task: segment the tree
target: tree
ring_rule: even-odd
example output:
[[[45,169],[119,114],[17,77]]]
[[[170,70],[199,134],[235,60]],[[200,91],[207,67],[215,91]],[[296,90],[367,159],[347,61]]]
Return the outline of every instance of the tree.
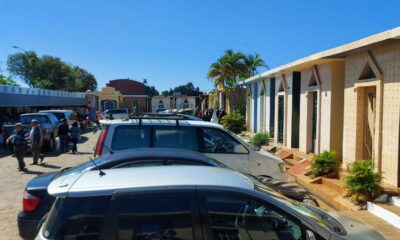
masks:
[[[0,84],[5,85],[19,86],[18,85],[14,80],[13,80],[11,76],[5,77],[4,75],[0,74]]]
[[[146,84],[145,89],[146,95],[148,95],[150,97],[154,96],[158,96],[159,94],[158,90],[154,87],[156,86],[147,86]]]
[[[143,79],[143,83],[145,86],[145,94],[149,96],[150,97],[154,96],[158,96],[159,94],[158,90],[154,87],[156,86],[148,86],[148,82],[147,79]]]
[[[94,75],[79,67],[68,64],[57,57],[46,55],[39,57],[37,55],[34,51],[28,51],[30,52],[12,54],[8,56],[7,64],[9,72],[23,79],[29,86],[33,87],[57,90],[70,91],[76,91],[83,92],[89,90],[95,91],[97,87],[97,82]]]
[[[257,69],[260,67],[266,67],[268,70],[269,68],[262,58],[261,60],[260,54],[256,53],[254,54],[256,55],[252,55],[250,54],[248,55],[243,58],[245,67],[246,67],[247,71],[247,76],[243,76],[246,78],[254,76],[257,72]]]
[[[238,81],[243,80],[255,74],[258,68],[263,66],[267,67],[263,59],[261,59],[259,54],[251,55],[247,55],[247,56],[240,52],[234,52],[231,48],[225,51],[224,55],[218,58],[216,62],[212,63],[207,74],[207,77],[212,80],[215,85],[222,87],[234,88],[238,86]]]
[[[166,96],[170,96],[174,94],[179,92],[181,95],[194,96],[198,96],[203,93],[201,91],[200,93],[199,87],[195,87],[192,82],[188,82],[187,84],[181,85],[169,90],[166,90],[161,93],[161,95]]]

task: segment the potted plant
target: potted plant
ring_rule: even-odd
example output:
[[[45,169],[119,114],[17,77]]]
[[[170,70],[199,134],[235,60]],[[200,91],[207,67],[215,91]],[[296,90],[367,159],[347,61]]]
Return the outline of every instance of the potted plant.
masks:
[[[379,195],[381,191],[379,185],[382,180],[382,174],[374,171],[374,160],[357,160],[352,164],[351,169],[350,175],[345,178],[345,186],[348,192],[348,196],[351,197],[352,202],[363,203],[369,200],[373,199]]]

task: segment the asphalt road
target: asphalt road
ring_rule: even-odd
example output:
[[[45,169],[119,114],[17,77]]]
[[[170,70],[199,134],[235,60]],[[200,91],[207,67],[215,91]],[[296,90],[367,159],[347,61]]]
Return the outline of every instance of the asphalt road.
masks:
[[[65,167],[70,167],[89,160],[89,156],[93,156],[93,148],[96,143],[99,132],[95,134],[91,132],[82,135],[81,141],[78,145],[78,154],[67,153],[61,154],[54,152],[46,154],[47,156],[41,165],[28,165],[32,162],[32,158],[29,154],[25,158],[25,162],[29,171],[22,173],[17,170],[18,165],[17,160],[13,157],[3,148],[0,149],[0,239],[19,239],[17,224],[17,217],[18,213],[22,208],[22,198],[25,186],[28,181],[39,174],[59,170]]]

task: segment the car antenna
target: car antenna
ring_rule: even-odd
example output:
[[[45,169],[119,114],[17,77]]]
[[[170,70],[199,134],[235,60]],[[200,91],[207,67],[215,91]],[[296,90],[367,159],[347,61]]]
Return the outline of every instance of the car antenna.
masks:
[[[96,164],[90,156],[89,158],[90,160],[99,172],[99,176],[103,176],[106,175]]]

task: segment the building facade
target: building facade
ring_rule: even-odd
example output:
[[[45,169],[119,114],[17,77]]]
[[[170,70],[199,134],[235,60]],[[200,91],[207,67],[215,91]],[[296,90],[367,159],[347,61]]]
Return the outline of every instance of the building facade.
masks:
[[[167,109],[165,110],[172,109],[181,110],[186,109],[190,109],[194,111],[197,107],[196,102],[196,97],[194,96],[153,96],[151,99],[151,104],[152,112],[157,112],[157,110],[162,109]]]
[[[400,127],[400,27],[344,45],[312,55],[278,67],[253,77],[244,81],[247,87],[246,112],[247,125],[248,129],[254,132],[268,131],[274,142],[288,148],[295,148],[303,152],[317,154],[325,150],[337,151],[337,159],[343,160],[341,165],[345,168],[356,160],[371,159],[375,161],[376,170],[382,172],[384,177],[384,182],[400,187],[400,165],[399,161]]]
[[[114,89],[122,94],[122,98],[121,107],[126,108],[133,112],[146,112],[150,110],[150,107],[148,106],[149,98],[147,94],[146,96],[145,85],[142,83],[134,80],[126,79],[118,79],[112,80],[107,84],[107,87],[113,87]]]

